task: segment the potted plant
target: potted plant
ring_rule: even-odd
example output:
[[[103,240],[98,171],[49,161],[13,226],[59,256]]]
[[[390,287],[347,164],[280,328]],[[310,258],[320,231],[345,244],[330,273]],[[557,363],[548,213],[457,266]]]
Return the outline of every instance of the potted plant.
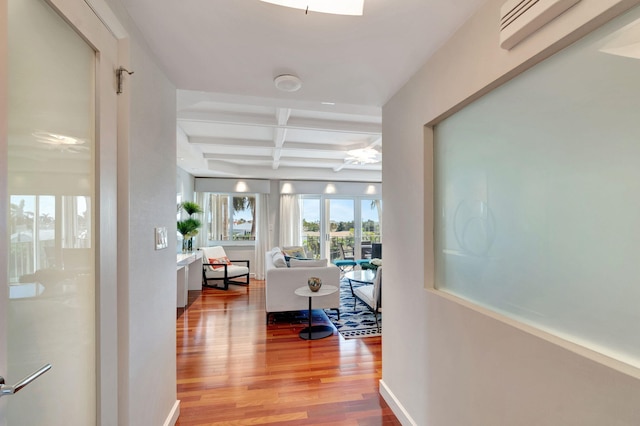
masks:
[[[196,202],[186,201],[180,204],[179,208],[185,211],[188,215],[187,219],[177,221],[177,229],[183,237],[183,243],[182,248],[183,252],[193,251],[193,239],[198,233],[199,228],[201,225],[201,221],[193,216],[194,214],[202,213],[202,209]]]

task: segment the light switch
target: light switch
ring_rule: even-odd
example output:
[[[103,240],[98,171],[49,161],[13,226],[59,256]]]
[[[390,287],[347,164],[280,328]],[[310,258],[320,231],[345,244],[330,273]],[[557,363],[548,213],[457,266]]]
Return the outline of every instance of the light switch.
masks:
[[[156,227],[155,230],[155,246],[156,250],[164,249],[168,247],[168,241],[167,228],[165,227]]]

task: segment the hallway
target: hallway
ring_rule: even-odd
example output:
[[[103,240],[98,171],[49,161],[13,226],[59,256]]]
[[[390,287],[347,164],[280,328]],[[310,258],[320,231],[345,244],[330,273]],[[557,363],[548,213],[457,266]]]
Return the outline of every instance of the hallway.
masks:
[[[190,292],[188,309],[178,311],[177,326],[177,381],[181,415],[176,425],[396,425],[400,424],[378,392],[378,382],[381,376],[381,337],[345,340],[336,332],[328,338],[309,342],[298,337],[298,333],[303,326],[293,316],[279,315],[265,327],[264,296],[264,281],[252,280],[249,288],[233,286],[227,291],[212,289]]]

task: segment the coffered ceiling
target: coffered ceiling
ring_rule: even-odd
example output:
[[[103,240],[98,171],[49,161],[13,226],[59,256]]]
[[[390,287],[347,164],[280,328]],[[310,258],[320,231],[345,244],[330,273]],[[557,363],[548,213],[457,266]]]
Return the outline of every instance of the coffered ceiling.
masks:
[[[228,97],[200,92],[179,91],[178,126],[184,134],[178,137],[178,164],[193,174],[199,175],[234,176],[277,179],[318,179],[360,181],[380,181],[381,163],[361,164],[349,158],[349,150],[371,148],[377,152],[381,151],[381,118],[378,108],[355,107],[347,108],[341,106],[277,101],[268,99],[242,98],[233,97],[233,103]]]
[[[381,181],[381,164],[358,164],[346,159],[351,149],[370,148],[379,152],[394,142],[381,140],[381,107],[417,70],[426,60],[485,0],[366,0],[362,17],[330,15],[286,8],[256,0],[109,0],[123,5],[178,91],[178,166],[197,176],[373,181]],[[276,90],[273,80],[280,74],[294,74],[302,79],[302,87],[296,93]]]

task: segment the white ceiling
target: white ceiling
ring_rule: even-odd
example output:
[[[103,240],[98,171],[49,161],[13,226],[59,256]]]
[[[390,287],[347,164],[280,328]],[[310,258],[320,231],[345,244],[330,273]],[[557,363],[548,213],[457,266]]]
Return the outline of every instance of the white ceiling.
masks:
[[[178,87],[178,165],[196,176],[233,176],[258,178],[381,181],[381,165],[362,165],[345,163],[347,150],[368,147],[381,151],[381,107],[418,69],[426,60],[485,0],[365,0],[363,17],[329,15],[285,8],[256,0],[121,0],[171,80]],[[297,75],[303,82],[302,89],[293,93],[277,91],[273,83],[274,77],[285,73]]]

